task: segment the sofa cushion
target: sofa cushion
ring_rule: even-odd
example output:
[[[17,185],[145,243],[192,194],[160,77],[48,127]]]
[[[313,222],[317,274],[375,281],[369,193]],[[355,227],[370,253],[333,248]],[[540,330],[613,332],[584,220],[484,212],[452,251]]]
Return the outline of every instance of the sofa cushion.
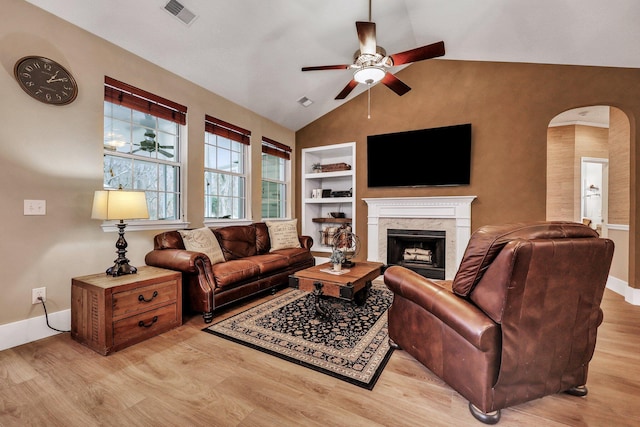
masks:
[[[215,264],[226,261],[218,241],[216,237],[210,229],[206,227],[197,229],[191,230],[179,230],[185,249],[189,251],[201,252],[209,257],[211,264]]]
[[[227,261],[243,258],[250,256],[256,255],[256,228],[252,225],[239,225],[237,226],[229,226],[218,228],[213,230],[214,234],[218,237],[222,250]]]
[[[288,265],[293,266],[300,263],[313,259],[313,256],[309,250],[304,248],[288,248],[274,251],[272,254],[276,254],[284,257],[287,259]]]
[[[461,296],[468,296],[498,254],[509,241],[516,239],[541,239],[573,237],[577,238],[588,237],[599,237],[596,231],[580,223],[559,221],[545,222],[520,223],[481,227],[472,235],[465,251],[462,261],[454,279],[452,287],[454,292]]]
[[[263,222],[259,222],[254,224],[256,231],[256,253],[259,255],[264,254],[269,252],[270,248],[270,242],[269,233],[267,225]]]
[[[174,230],[172,230],[157,234],[154,238],[154,249],[162,250],[163,249],[186,249],[184,246],[183,240],[179,232]]]
[[[251,261],[257,265],[261,274],[266,274],[271,272],[285,269],[289,266],[289,262],[288,257],[281,255],[273,253],[268,253],[270,254],[265,254],[244,258],[244,260]]]
[[[265,222],[268,228],[271,245],[271,252],[281,249],[294,248],[301,248],[297,230],[297,219],[286,221],[267,221]]]
[[[212,266],[212,271],[214,278],[216,287],[223,288],[235,285],[236,283],[254,278],[260,274],[259,266],[254,262],[243,259],[239,259],[235,260],[231,260],[224,263],[220,263]]]

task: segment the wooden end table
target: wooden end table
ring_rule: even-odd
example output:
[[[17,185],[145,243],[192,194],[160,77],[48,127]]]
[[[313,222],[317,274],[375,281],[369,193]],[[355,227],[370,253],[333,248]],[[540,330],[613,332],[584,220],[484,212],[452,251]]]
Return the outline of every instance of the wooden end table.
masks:
[[[180,272],[148,266],[138,267],[138,273],[115,277],[102,273],[73,278],[71,292],[71,337],[102,355],[106,355],[167,331],[182,324],[182,277]]]
[[[325,317],[329,314],[321,303],[321,296],[328,296],[353,302],[358,305],[363,305],[366,301],[372,281],[382,274],[383,263],[359,261],[349,268],[334,273],[330,263],[322,264],[299,271],[289,277],[289,286],[294,288],[313,293],[315,301],[316,314]]]

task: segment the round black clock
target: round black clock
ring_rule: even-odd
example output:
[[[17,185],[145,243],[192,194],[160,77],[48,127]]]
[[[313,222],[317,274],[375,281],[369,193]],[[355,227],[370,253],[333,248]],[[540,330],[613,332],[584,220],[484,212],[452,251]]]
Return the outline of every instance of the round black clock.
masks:
[[[47,104],[58,105],[63,105],[71,103],[77,97],[78,89],[77,83],[69,71],[55,61],[39,56],[26,56],[17,61],[14,67],[14,74],[19,84],[24,91],[34,98]]]

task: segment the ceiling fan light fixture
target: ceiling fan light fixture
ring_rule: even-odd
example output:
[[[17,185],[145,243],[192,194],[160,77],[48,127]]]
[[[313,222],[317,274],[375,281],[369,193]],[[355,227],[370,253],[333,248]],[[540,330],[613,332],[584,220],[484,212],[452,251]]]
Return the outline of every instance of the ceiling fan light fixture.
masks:
[[[382,80],[386,76],[386,72],[383,68],[374,66],[366,66],[356,70],[354,73],[354,80],[360,83],[368,85],[372,85],[377,83]]]

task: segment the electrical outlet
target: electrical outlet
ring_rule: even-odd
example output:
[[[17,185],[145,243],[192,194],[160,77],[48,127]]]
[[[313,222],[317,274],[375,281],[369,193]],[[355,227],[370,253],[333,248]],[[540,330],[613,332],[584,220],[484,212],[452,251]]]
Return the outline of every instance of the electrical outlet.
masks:
[[[24,200],[24,215],[46,215],[46,200]]]
[[[46,287],[43,287],[39,288],[33,288],[32,291],[32,304],[39,304],[41,303],[39,299],[37,298],[41,297],[42,301],[46,301]]]

